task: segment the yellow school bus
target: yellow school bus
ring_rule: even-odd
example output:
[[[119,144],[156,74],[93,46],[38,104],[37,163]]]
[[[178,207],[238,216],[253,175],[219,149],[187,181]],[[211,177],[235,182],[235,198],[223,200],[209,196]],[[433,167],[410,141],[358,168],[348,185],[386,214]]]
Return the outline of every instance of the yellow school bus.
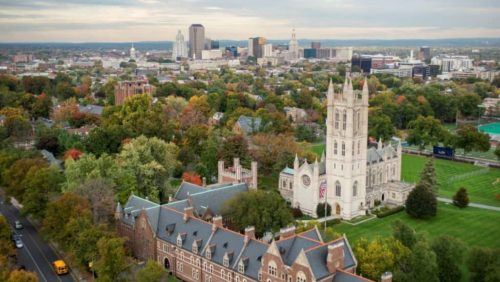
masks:
[[[53,264],[55,271],[58,275],[62,275],[68,273],[69,269],[68,267],[63,260],[56,260],[58,261],[54,261]]]

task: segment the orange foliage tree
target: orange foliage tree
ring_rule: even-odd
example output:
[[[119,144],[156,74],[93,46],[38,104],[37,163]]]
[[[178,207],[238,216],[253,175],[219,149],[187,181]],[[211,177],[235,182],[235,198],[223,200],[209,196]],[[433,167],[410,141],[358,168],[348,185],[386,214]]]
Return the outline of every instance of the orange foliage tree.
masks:
[[[194,172],[184,172],[182,176],[182,178],[184,181],[192,183],[198,185],[202,186],[202,181],[201,176]]]

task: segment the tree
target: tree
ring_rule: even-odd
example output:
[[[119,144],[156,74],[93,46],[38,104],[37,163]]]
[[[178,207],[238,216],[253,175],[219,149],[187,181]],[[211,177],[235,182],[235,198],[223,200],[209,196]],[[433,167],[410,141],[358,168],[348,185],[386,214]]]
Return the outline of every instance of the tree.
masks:
[[[318,204],[316,208],[316,213],[319,218],[324,217],[325,217],[325,203],[318,203]],[[326,216],[330,216],[331,214],[331,208],[330,204],[326,203]]]
[[[6,131],[7,136],[15,139],[19,139],[23,140],[32,133],[32,128],[29,122],[27,113],[21,108],[6,107],[0,110],[0,115],[6,116],[3,125]]]
[[[410,193],[406,201],[406,211],[408,215],[415,218],[426,219],[435,216],[437,212],[437,202],[436,197],[433,191],[427,186],[425,184],[419,183]]]
[[[198,170],[199,168],[197,170],[198,173],[203,176],[206,177],[207,181],[212,182],[217,175],[218,171],[218,161],[217,163],[218,158],[219,142],[217,138],[214,134],[211,134],[203,147],[200,158],[200,164],[203,168],[203,172]]]
[[[499,276],[498,269],[500,269],[500,249],[474,248],[469,253],[467,262],[468,268],[470,272],[470,281],[479,282],[491,282],[498,281]]]
[[[110,154],[118,153],[122,144],[122,141],[129,135],[124,128],[120,126],[112,125],[113,126],[101,127],[97,127],[91,130],[88,135],[84,140],[85,147],[87,151],[97,156],[98,157],[105,153]]]
[[[61,103],[55,108],[53,112],[52,117],[56,122],[66,122],[70,120],[75,114],[79,112],[78,104],[77,100],[73,96],[73,98],[66,100]]]
[[[98,259],[98,255],[97,243],[102,237],[111,238],[111,234],[105,231],[105,226],[101,225],[97,226],[93,226],[90,220],[86,219],[82,225],[83,228],[76,234],[76,238],[72,247],[72,251],[79,262],[84,265],[88,265],[88,263],[93,262]]]
[[[397,220],[392,223],[393,229],[393,237],[397,240],[401,242],[402,244],[410,249],[412,249],[415,244],[416,244],[417,240],[417,238],[415,230],[410,227],[406,224],[399,220]]]
[[[50,166],[52,167],[34,168],[30,169],[21,184],[23,187],[24,193],[22,202],[23,206],[21,211],[24,215],[28,214],[33,216],[35,218],[39,219],[43,218],[47,205],[51,196],[52,196],[56,193],[60,192],[60,184],[65,180],[58,167]]]
[[[456,193],[453,197],[453,204],[460,208],[464,208],[468,206],[469,202],[469,198],[467,192],[467,190],[463,187],[461,187]]]
[[[437,145],[441,141],[445,140],[446,136],[446,129],[442,126],[440,121],[431,116],[425,117],[419,115],[416,120],[411,121],[408,125],[409,130],[407,140],[410,144],[419,146],[419,149],[422,150],[429,145]]]
[[[127,265],[127,258],[125,252],[124,246],[125,240],[124,238],[101,238],[97,243],[98,255],[98,259],[95,264],[95,269],[98,276],[99,281],[117,281],[119,274],[123,272]]]
[[[410,253],[410,250],[398,241],[391,238],[385,240],[378,238],[370,242],[364,238],[360,238],[356,243],[353,248],[354,253],[356,254],[356,258],[358,262],[358,270],[361,275],[369,279],[375,280],[379,280],[381,276],[385,271],[392,270],[395,268],[398,262],[406,260]]]
[[[37,282],[39,281],[37,276],[36,273],[22,270],[15,270],[10,273],[9,277],[6,282]]]
[[[72,85],[66,82],[61,82],[57,84],[55,89],[56,95],[60,100],[66,100],[70,98],[74,98],[76,96],[76,92]]]
[[[431,189],[437,197],[438,193],[438,186],[436,174],[434,165],[434,161],[433,158],[429,158],[420,174],[420,180],[419,182],[425,185]]]
[[[439,280],[438,271],[439,271],[437,262],[436,255],[431,248],[427,242],[423,241],[418,241],[415,245],[408,260],[408,271],[399,273],[401,276],[401,281],[415,281],[438,282]]]
[[[376,111],[375,113],[370,115],[369,124],[368,123],[369,132],[369,136],[373,137],[377,140],[381,139],[385,141],[390,139],[395,133],[395,129],[390,117],[380,111]]]
[[[42,232],[47,236],[63,244],[67,244],[67,234],[64,233],[65,226],[70,220],[80,217],[86,217],[90,218],[91,214],[88,201],[84,198],[76,194],[67,192],[63,194],[53,201],[48,204],[42,226]],[[76,235],[75,233],[70,235]]]
[[[244,137],[240,135],[234,135],[226,138],[223,142],[221,148],[218,153],[218,159],[223,160],[227,163],[232,163],[234,158],[240,158],[244,164],[246,159],[249,155],[248,148],[248,143]]]
[[[78,160],[82,154],[82,152],[81,151],[74,148],[71,148],[73,149],[69,149],[64,155],[64,158],[65,160],[69,158],[71,158],[73,160]]]
[[[239,193],[225,203],[224,204],[222,214],[226,217],[232,220],[232,223],[236,229],[242,230],[248,226],[254,226],[258,235],[261,236],[264,232],[269,231],[277,232],[280,228],[293,222],[293,218],[288,208],[286,203],[280,195],[274,192],[269,192],[261,190],[254,191],[250,191],[247,193]]]
[[[47,166],[47,162],[40,158],[23,158],[15,161],[9,169],[3,173],[2,177],[4,182],[7,186],[6,191],[8,195],[16,198],[17,200],[22,202],[25,191],[25,186],[21,185],[30,170],[34,170],[42,168]]]
[[[183,173],[182,176],[183,181],[184,181],[195,184],[200,186],[203,184],[200,176],[194,172],[187,172],[187,171]]]
[[[94,178],[88,179],[83,183],[75,189],[75,194],[76,193],[84,197],[89,201],[92,212],[93,217],[92,221],[94,225],[101,224],[106,224],[110,222],[112,218],[115,204],[114,201],[114,191],[115,189],[114,184],[111,180],[104,178],[98,177]]]
[[[494,152],[494,153],[500,161],[500,144],[498,144]]]
[[[458,96],[457,101],[458,99],[458,108],[460,112],[460,114],[464,117],[475,117],[479,116],[481,110],[478,106],[481,102],[481,98],[479,95],[472,93],[468,93],[470,94],[466,94]]]
[[[473,126],[469,125],[464,125],[459,128],[456,133],[455,146],[464,150],[464,155],[472,150],[484,152],[488,151],[490,148],[490,137],[488,134],[480,132]]]
[[[148,260],[143,268],[136,272],[136,281],[139,282],[162,281],[165,280],[168,275],[168,274],[163,267],[159,265],[156,261],[152,260]]]
[[[465,250],[465,246],[462,242],[455,238],[447,235],[443,235],[434,239],[431,245],[432,249],[436,255],[439,277],[439,282],[452,282],[461,280],[461,266],[463,262]]]

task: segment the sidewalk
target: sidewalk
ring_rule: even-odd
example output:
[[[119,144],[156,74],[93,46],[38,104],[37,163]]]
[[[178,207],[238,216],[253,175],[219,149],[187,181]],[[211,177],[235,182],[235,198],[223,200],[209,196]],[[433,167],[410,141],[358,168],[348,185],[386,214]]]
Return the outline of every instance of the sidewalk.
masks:
[[[482,204],[474,203],[469,203],[469,205],[467,206],[483,209],[495,211],[499,211],[500,213],[500,207],[491,206]],[[442,202],[449,203],[453,203],[453,201],[452,200],[447,198],[437,197],[437,200]]]

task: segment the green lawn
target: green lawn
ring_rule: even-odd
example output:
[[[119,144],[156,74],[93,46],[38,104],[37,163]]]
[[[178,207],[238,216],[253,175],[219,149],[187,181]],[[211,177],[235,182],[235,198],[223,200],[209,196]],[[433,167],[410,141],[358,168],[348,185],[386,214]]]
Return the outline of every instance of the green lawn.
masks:
[[[326,144],[322,143],[318,144],[314,144],[310,146],[311,151],[315,153],[316,155],[321,156],[323,152],[324,152],[326,148]]]
[[[500,178],[500,169],[490,168],[486,168],[469,164],[439,159],[435,159],[435,165],[439,188],[439,195],[444,197],[451,198],[460,187],[465,187],[468,191],[471,202],[479,203],[496,206],[500,206],[500,201],[495,198],[497,194],[500,194],[500,183],[494,184],[496,180]],[[418,182],[420,173],[427,159],[427,157],[411,155],[403,155],[402,170],[402,180],[410,182]]]
[[[391,236],[392,232],[392,228],[391,223],[398,219],[401,220],[416,230],[420,234],[427,234],[430,239],[442,235],[449,235],[460,239],[469,246],[488,247],[493,247],[500,248],[500,240],[497,238],[500,233],[500,212],[479,209],[469,207],[462,210],[452,205],[443,204],[439,204],[437,217],[427,220],[417,220],[409,217],[405,211],[380,219],[378,218],[353,226],[345,223],[341,223],[334,226],[335,231],[342,234],[346,234],[352,245],[361,237],[371,239],[378,236],[383,237]]]

